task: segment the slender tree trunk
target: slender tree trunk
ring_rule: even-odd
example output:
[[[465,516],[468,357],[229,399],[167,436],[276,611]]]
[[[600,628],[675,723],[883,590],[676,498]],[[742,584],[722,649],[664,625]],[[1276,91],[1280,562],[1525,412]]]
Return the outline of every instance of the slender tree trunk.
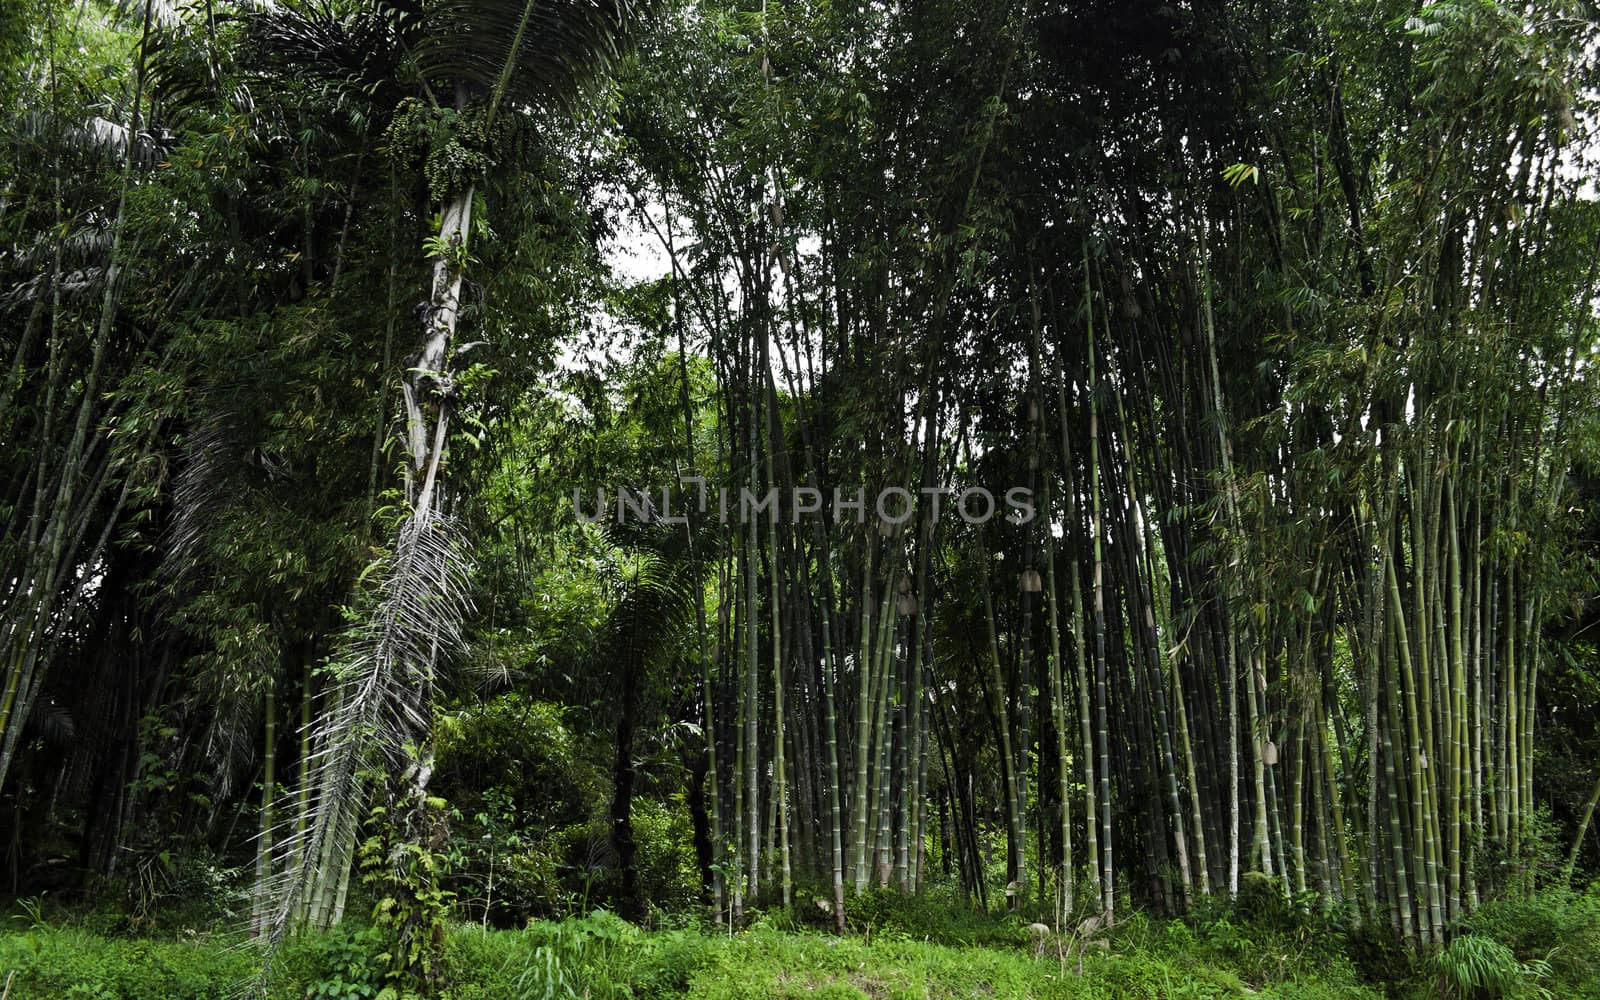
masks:
[[[1570,884],[1584,842],[1595,811],[1600,802],[1600,780],[1596,785],[1579,813],[1577,826],[1563,871],[1563,884]]]
[[[277,719],[276,686],[270,679],[266,686],[263,707],[265,722],[260,830],[257,838],[255,876],[259,885],[266,885],[273,872],[272,856],[274,843],[275,811]],[[252,934],[259,937],[266,928],[267,914],[267,898],[259,891],[254,900],[252,922]]]
[[[1101,883],[1104,924],[1109,925],[1114,921],[1114,884],[1108,711],[1107,704],[1108,676],[1106,656],[1105,593],[1102,548],[1102,530],[1099,433],[1092,291],[1088,274],[1086,257],[1085,293],[1088,306],[1088,388],[1090,460],[1088,473],[1091,502],[1091,533],[1093,552],[1093,581],[1097,731],[1096,737],[1100,788],[1099,799],[1100,813]]]

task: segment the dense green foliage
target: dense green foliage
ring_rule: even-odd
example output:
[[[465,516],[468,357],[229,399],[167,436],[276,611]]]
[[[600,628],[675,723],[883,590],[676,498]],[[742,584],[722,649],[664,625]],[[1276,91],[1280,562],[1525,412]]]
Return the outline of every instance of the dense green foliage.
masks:
[[[1600,654],[1600,381],[1598,377],[1600,20],[1577,0],[1245,3],[740,0],[19,0],[0,12],[0,893],[52,903],[0,940],[0,996],[204,997],[250,982],[268,996],[1238,995],[1588,996],[1600,989]]]

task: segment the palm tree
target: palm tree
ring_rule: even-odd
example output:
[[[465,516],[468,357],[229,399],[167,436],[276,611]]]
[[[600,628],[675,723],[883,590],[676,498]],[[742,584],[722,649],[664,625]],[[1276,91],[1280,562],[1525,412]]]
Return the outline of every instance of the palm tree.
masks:
[[[618,53],[642,6],[630,0],[452,0],[424,5],[410,0],[293,0],[246,15],[246,34],[267,72],[287,72],[317,80],[332,92],[354,89],[375,96],[393,131],[421,124],[433,142],[424,165],[439,220],[439,234],[426,243],[432,277],[421,306],[421,342],[404,375],[406,506],[362,619],[346,636],[328,709],[315,724],[308,814],[295,834],[282,840],[279,877],[263,887],[274,900],[270,930],[275,943],[304,915],[313,925],[336,921],[363,797],[358,774],[382,749],[398,810],[391,818],[416,839],[431,770],[431,694],[436,665],[457,644],[468,607],[465,586],[468,570],[441,498],[451,419],[460,391],[451,372],[476,194],[510,168],[491,154],[514,114],[570,109],[589,77]]]
[[[618,705],[611,813],[612,843],[619,874],[617,911],[629,919],[643,920],[648,906],[640,890],[631,809],[637,775],[635,741],[651,671],[667,667],[692,644],[696,622],[695,588],[702,587],[702,564],[689,557],[690,535],[664,526],[654,531],[620,532],[617,539],[631,550],[622,592],[603,620],[594,654],[594,675],[610,677]]]

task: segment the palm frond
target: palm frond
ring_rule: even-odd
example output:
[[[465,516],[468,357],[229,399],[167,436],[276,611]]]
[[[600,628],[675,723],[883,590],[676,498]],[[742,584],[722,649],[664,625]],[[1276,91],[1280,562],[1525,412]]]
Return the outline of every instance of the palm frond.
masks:
[[[648,525],[635,531],[614,530],[607,535],[629,552],[625,559],[627,575],[621,582],[621,592],[598,626],[587,676],[614,693],[617,685],[648,683],[653,671],[668,666],[671,658],[681,652],[692,639],[695,623],[694,589],[702,584],[695,571],[705,572],[705,563],[696,564],[688,558],[687,540],[681,528]]]
[[[374,764],[385,763],[392,774],[402,771],[412,746],[428,729],[434,671],[462,645],[462,624],[471,609],[467,590],[471,570],[457,543],[457,532],[452,521],[436,516],[428,521],[406,520],[392,552],[376,569],[381,574],[368,613],[345,633],[341,655],[333,665],[331,709],[313,724],[309,817],[301,830],[282,839],[275,867],[281,873],[262,888],[273,901],[268,961],[263,966],[263,984],[270,971],[272,953],[294,925],[298,908],[343,871],[365,799],[361,773]]]
[[[330,0],[289,0],[281,4],[256,6],[238,16],[245,28],[242,61],[258,74],[274,79],[311,74],[338,97],[362,97],[392,106],[403,95],[406,82],[405,54],[409,36],[419,33],[420,14],[393,3],[351,5]]]
[[[603,623],[597,653],[599,666],[613,666],[625,662],[638,667],[655,666],[662,655],[671,651],[693,623],[693,576],[688,559],[676,558],[649,551],[642,551],[631,557],[634,564],[624,592]]]
[[[642,14],[642,5],[632,0],[440,0],[425,7],[424,30],[415,45],[418,68],[431,79],[464,80],[507,101],[549,109],[570,105],[593,74],[618,55]]]
[[[118,0],[117,7],[118,16],[123,20],[136,26],[145,18],[147,6],[152,28],[172,28],[181,24],[191,8],[197,5],[183,0]]]
[[[58,291],[69,300],[96,293],[102,289],[111,243],[110,227],[95,220],[82,220],[75,224],[62,236],[47,232],[39,233],[30,244],[13,249],[5,269],[8,277],[16,276],[16,284],[0,294],[0,304],[13,305],[32,302]],[[52,266],[59,255],[62,271],[58,283]],[[19,280],[21,275],[30,275],[26,280]]]
[[[306,70],[336,90],[365,95],[380,105],[393,106],[407,86],[464,83],[472,94],[547,109],[561,109],[574,101],[589,78],[618,55],[638,21],[643,4],[630,0],[390,0],[352,5],[330,0],[289,0],[245,11],[241,16],[246,26],[246,63],[262,70]]]
[[[31,737],[57,747],[69,747],[77,738],[77,728],[71,712],[52,696],[47,695],[33,704],[24,731]]]
[[[157,125],[152,129],[147,125],[137,133],[131,133],[128,124],[96,115],[77,121],[56,123],[50,115],[36,112],[28,118],[28,131],[45,141],[59,141],[65,149],[71,150],[90,164],[101,162],[123,163],[128,156],[131,140],[133,164],[142,169],[154,168],[170,151],[175,138],[170,131]]]
[[[216,510],[234,493],[232,474],[238,462],[238,448],[234,439],[232,414],[219,408],[211,412],[204,423],[186,437],[183,446],[183,461],[174,479],[171,493],[172,513],[165,541],[162,572],[171,586],[178,587],[194,569],[205,533],[211,527]]]
[[[228,801],[234,796],[255,759],[256,753],[255,739],[262,716],[262,705],[259,689],[239,684],[227,684],[214,701],[215,709],[209,716],[200,745],[203,758],[208,762],[212,775],[210,793],[214,801]]]

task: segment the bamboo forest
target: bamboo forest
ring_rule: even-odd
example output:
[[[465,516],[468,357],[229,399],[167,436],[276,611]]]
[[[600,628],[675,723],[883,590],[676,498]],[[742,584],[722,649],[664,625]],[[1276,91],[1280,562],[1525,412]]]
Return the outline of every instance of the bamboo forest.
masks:
[[[1577,0],[0,0],[0,1000],[553,1000],[557,998],[1600,998],[1600,59],[1600,6]]]

